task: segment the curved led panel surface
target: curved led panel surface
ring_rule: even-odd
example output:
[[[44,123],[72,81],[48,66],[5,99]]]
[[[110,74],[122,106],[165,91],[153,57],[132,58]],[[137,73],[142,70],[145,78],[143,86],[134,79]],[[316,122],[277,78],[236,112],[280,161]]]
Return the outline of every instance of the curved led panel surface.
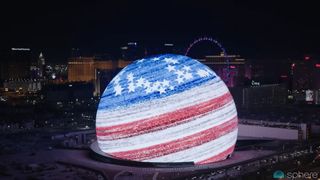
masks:
[[[101,150],[109,155],[119,158],[129,160],[147,162],[193,162],[197,164],[204,164],[219,161],[224,159],[233,152],[237,137],[238,123],[236,108],[232,97],[223,81],[209,68],[198,61],[185,56],[168,54],[135,61],[122,70],[110,83],[105,90],[100,101],[96,118],[96,128],[98,144]]]

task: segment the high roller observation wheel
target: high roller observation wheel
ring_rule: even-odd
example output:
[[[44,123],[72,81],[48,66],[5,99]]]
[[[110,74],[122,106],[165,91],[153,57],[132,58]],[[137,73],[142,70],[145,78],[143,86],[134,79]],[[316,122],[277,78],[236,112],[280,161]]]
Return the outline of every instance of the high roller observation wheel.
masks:
[[[211,37],[201,37],[197,39],[192,42],[188,47],[185,53],[185,56],[188,56],[189,52],[192,48],[192,47],[201,42],[205,41],[210,42],[215,45],[218,46],[223,53],[223,55],[227,57],[227,54],[225,49],[222,45],[222,44],[218,42],[218,41]],[[230,67],[229,58],[226,58],[227,66],[226,72],[227,72],[226,84],[228,84],[230,76]]]

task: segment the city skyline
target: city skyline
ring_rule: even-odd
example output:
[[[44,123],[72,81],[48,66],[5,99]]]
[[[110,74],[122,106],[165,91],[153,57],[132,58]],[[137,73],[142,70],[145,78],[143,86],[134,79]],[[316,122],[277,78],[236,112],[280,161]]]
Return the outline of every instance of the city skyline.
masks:
[[[119,2],[98,2],[70,1],[62,3],[56,2],[19,2],[19,6],[13,3],[6,3],[2,16],[7,18],[3,21],[4,25],[2,31],[3,39],[1,49],[16,47],[28,47],[38,52],[43,51],[49,61],[62,61],[70,55],[72,48],[79,48],[84,54],[107,53],[115,56],[120,51],[120,47],[131,41],[135,41],[145,47],[157,47],[165,43],[173,43],[180,48],[186,48],[194,39],[204,36],[209,36],[218,39],[231,54],[240,54],[249,58],[273,57],[288,58],[302,57],[306,54],[313,54],[317,55],[319,47],[316,42],[320,40],[319,32],[320,26],[316,23],[319,16],[316,12],[316,7],[314,3],[291,3],[273,1],[263,2],[248,1],[244,2],[231,0],[220,2],[213,2],[205,1],[195,5],[190,2],[173,2],[151,3],[146,1],[136,2],[123,1]]]

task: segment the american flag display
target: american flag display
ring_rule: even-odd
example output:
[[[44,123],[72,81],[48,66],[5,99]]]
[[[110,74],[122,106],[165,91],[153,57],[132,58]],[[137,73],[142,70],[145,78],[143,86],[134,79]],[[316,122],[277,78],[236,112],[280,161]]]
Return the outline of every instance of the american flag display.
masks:
[[[233,99],[226,85],[211,69],[198,61],[181,55],[166,54],[138,60],[127,66],[115,76],[104,91],[99,104],[96,119],[96,129],[98,145],[103,152],[114,157],[129,160],[147,162],[193,162],[197,164],[204,164],[219,161],[224,159],[233,152],[237,138],[238,125],[237,112]]]

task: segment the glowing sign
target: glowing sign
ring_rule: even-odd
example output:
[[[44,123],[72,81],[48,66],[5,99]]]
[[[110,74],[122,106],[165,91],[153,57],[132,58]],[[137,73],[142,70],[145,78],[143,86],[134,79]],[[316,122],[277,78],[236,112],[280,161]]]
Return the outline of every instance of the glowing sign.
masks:
[[[30,51],[30,48],[11,48],[12,51]]]
[[[253,80],[251,82],[252,87],[253,86],[260,86],[260,82],[257,82]]]
[[[310,102],[312,102],[314,99],[314,95],[312,90],[306,90],[305,95],[306,93],[306,96],[305,101]]]
[[[164,46],[174,46],[174,44],[169,43],[165,43]]]
[[[223,160],[233,152],[237,137],[238,126],[237,111],[232,97],[224,82],[209,68],[198,61],[185,56],[168,54],[137,60],[122,70],[109,84],[101,97],[96,118],[96,127],[97,139],[100,149],[104,152],[118,158],[137,161],[152,162],[193,162],[199,164],[204,164]]]
[[[137,46],[137,42],[128,42],[127,45],[132,45]]]

